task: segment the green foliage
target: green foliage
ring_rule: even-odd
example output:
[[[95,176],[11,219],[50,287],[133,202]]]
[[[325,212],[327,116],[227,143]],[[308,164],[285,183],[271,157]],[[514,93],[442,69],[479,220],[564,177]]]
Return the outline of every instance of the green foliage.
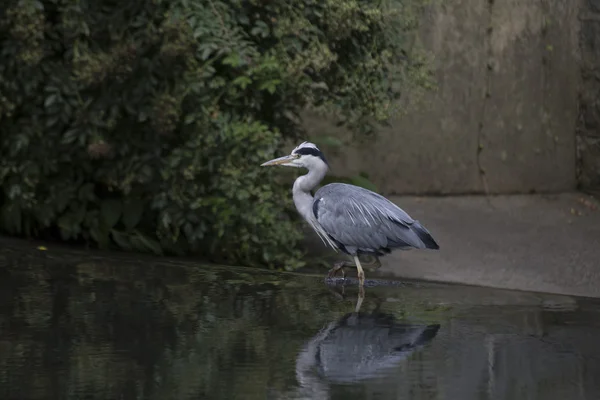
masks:
[[[411,49],[419,2],[397,3],[344,0],[285,2],[186,0],[130,0],[125,2],[66,0],[9,0],[0,12],[0,229],[15,235],[59,235],[63,240],[88,241],[103,247],[167,254],[201,253],[214,261],[293,268],[301,265],[298,244],[301,236],[289,198],[289,183],[284,187],[274,183],[272,170],[259,168],[260,163],[278,154],[285,138],[298,139],[302,131],[298,115],[305,107],[330,113],[362,137],[373,131],[374,122],[385,122],[392,114],[401,90],[429,85],[428,74],[417,53]]]

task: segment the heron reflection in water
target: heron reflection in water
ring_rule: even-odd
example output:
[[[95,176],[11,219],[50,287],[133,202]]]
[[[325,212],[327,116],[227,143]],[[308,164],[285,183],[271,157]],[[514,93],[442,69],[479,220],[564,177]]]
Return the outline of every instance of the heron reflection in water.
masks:
[[[261,166],[270,166],[279,165],[307,169],[308,173],[297,178],[292,189],[294,203],[298,211],[316,232],[325,244],[352,257],[354,262],[346,261],[336,262],[329,272],[329,277],[334,277],[340,269],[345,279],[344,266],[356,266],[358,274],[359,286],[362,294],[365,280],[363,268],[359,260],[359,255],[371,255],[375,257],[374,266],[381,266],[379,258],[395,249],[439,249],[438,245],[428,230],[399,207],[381,195],[360,187],[343,183],[332,183],[322,187],[312,196],[311,191],[320,183],[327,173],[329,166],[322,152],[313,143],[303,142],[288,155],[265,162]]]
[[[301,397],[318,398],[328,398],[329,384],[346,384],[389,375],[395,371],[397,367],[413,353],[429,343],[437,335],[440,325],[413,324],[397,322],[392,315],[379,312],[369,313],[355,313],[345,314],[341,319],[328,325],[307,343],[301,351],[296,362],[296,376],[300,387]]]

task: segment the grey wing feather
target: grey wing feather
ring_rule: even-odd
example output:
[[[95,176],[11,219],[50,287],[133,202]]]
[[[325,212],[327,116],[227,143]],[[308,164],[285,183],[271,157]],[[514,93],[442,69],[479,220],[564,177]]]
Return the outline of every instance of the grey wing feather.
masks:
[[[352,185],[340,183],[333,183],[323,187],[315,193],[315,217],[324,230],[337,241],[341,243],[352,253],[358,249],[377,252],[381,248],[437,248],[437,245],[427,230],[400,208],[384,197],[369,190]]]
[[[327,336],[318,344],[318,364],[322,372],[331,379],[342,381],[358,377],[362,379],[376,376],[378,372],[394,366],[408,355],[429,342],[436,336],[440,325],[432,325],[426,326],[399,324],[381,324],[382,320],[377,325],[369,326],[371,322],[378,322],[371,316],[359,316],[358,324],[347,324],[343,322],[328,332]],[[372,321],[361,321],[369,318]]]

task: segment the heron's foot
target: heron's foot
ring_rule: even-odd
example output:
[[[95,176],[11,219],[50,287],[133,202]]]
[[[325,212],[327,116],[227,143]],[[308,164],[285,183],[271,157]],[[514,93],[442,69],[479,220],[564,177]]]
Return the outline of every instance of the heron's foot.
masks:
[[[344,300],[346,299],[345,290],[345,286],[343,285],[337,285],[333,286],[328,286],[328,290],[331,291],[338,300]]]
[[[328,274],[328,278],[334,278],[341,269],[342,274],[342,278],[345,279],[346,275],[344,268],[347,266],[354,265],[345,261],[340,261],[335,263],[334,263],[333,267],[329,270]]]
[[[335,277],[341,269],[343,279],[345,279],[345,275],[344,266],[345,265],[337,263],[329,270],[328,274],[328,278],[331,279]]]

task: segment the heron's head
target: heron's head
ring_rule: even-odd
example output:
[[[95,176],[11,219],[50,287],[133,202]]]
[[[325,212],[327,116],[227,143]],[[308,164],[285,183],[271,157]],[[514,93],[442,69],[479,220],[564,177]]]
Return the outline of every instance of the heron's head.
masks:
[[[328,164],[323,154],[314,143],[304,142],[292,150],[291,154],[271,160],[260,165],[263,166],[271,166],[276,165],[310,169],[321,168],[328,168]]]

